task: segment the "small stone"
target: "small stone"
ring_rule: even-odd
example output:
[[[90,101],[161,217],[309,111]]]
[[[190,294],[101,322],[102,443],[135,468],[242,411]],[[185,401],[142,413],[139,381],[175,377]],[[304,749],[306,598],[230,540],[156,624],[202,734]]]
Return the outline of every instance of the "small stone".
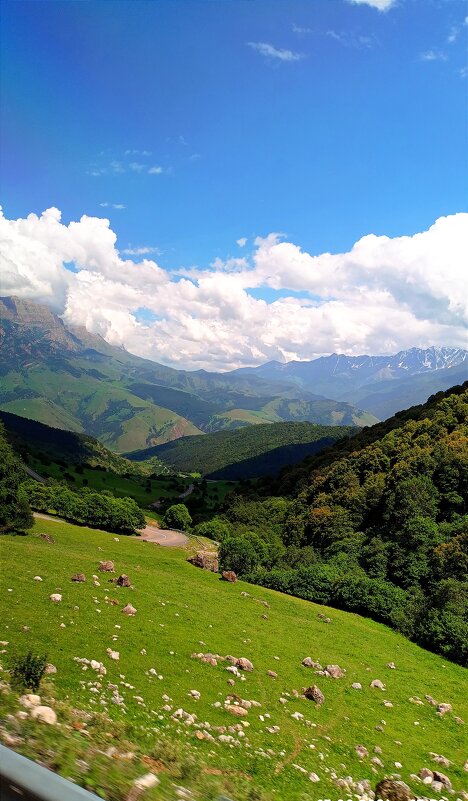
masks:
[[[278,674],[274,671],[272,670],[268,670],[267,673],[268,676],[272,678],[276,679]]]
[[[239,669],[250,672],[254,669],[252,662],[246,658],[242,657],[237,660],[236,665]]]
[[[134,783],[134,787],[140,790],[144,790],[152,788],[157,786],[160,782],[159,778],[153,773],[149,773],[137,779]]]
[[[320,779],[318,775],[315,773],[313,772],[309,774],[309,779],[310,781],[315,783],[320,781]]]
[[[71,581],[73,582],[82,583],[86,581],[86,577],[84,573],[76,573],[71,577]]]
[[[355,682],[352,684],[352,688],[356,690],[362,690],[362,686],[361,683],[357,682]]]
[[[41,701],[41,696],[34,694],[25,694],[19,698],[19,703],[27,709],[31,709],[36,706],[40,705]]]
[[[98,569],[101,572],[115,572],[115,569],[113,561],[109,560],[104,560],[106,561],[100,561]]]
[[[57,716],[55,712],[51,707],[47,706],[43,706],[39,705],[33,707],[31,713],[31,717],[49,725],[53,725],[57,723]]]
[[[367,757],[369,754],[368,749],[366,748],[362,745],[358,745],[354,748],[357,754],[360,759]]]
[[[247,710],[240,706],[232,705],[228,705],[224,708],[231,714],[239,717],[243,717],[247,716],[248,712]]]
[[[122,609],[122,613],[128,616],[134,616],[137,612],[136,608],[132,606],[133,605],[129,603]]]
[[[62,601],[62,595],[58,593],[54,593],[50,595],[50,600],[54,603],[58,603]]]
[[[55,674],[57,673],[57,669],[53,664],[49,663],[46,666],[45,670],[45,674],[48,675]]]
[[[222,579],[230,583],[235,583],[237,580],[237,576],[235,572],[233,571],[227,570],[222,572]]]
[[[385,686],[379,679],[375,679],[370,683],[370,687],[375,688],[382,690],[385,690]]]
[[[42,577],[38,576],[35,576],[34,579],[34,581],[42,582],[43,581]]]

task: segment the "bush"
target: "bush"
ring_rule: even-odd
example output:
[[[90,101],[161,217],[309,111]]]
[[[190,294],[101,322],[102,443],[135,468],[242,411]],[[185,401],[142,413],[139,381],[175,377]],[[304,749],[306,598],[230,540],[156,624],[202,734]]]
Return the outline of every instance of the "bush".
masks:
[[[47,655],[37,655],[30,650],[25,654],[18,654],[13,656],[11,660],[11,666],[9,669],[12,684],[17,687],[21,687],[36,691],[39,689],[40,683],[45,673],[47,662]]]

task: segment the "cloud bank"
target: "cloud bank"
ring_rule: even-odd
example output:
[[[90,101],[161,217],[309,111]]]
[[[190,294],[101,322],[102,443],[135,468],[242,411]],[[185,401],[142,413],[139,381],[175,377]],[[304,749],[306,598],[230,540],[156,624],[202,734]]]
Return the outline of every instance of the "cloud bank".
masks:
[[[347,253],[313,255],[275,234],[256,239],[252,251],[241,258],[216,261],[205,269],[168,272],[153,259],[125,259],[125,253],[144,257],[145,248],[118,250],[116,236],[107,219],[85,216],[66,225],[55,207],[42,214],[12,221],[0,216],[1,294],[13,294],[47,304],[68,323],[81,325],[136,354],[177,367],[219,369],[258,364],[268,360],[307,359],[337,351],[350,354],[394,352],[411,346],[448,345],[465,346],[468,298],[464,290],[465,260],[468,249],[468,214],[461,213],[439,218],[426,232],[394,238],[370,234],[360,239]]]

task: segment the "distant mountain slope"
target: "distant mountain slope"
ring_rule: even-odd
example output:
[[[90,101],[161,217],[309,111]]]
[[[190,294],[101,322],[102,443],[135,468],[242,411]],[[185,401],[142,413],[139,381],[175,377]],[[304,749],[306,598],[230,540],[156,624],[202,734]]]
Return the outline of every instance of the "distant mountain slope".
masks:
[[[101,442],[88,435],[53,428],[45,424],[0,410],[0,422],[4,425],[6,437],[17,454],[28,464],[31,459],[54,461],[64,464],[68,467],[74,465],[88,465],[94,467],[101,467],[121,475],[134,469],[134,465],[124,458],[113,453],[104,447]]]
[[[15,414],[38,420],[53,427],[88,433],[116,451],[124,452],[162,443],[181,437],[239,425],[239,417],[228,417],[231,410],[244,410],[244,424],[277,420],[302,419],[328,424],[350,423],[362,426],[375,422],[374,417],[349,405],[329,400],[300,389],[290,382],[269,382],[258,376],[179,371],[132,355],[81,328],[68,328],[47,307],[15,298],[0,298],[0,408]],[[303,403],[302,417],[296,413],[295,403]],[[277,407],[273,413],[268,411],[272,405]]]
[[[273,361],[255,368],[244,368],[235,372],[242,375],[255,374],[266,380],[291,381],[306,391],[322,394],[329,398],[356,404],[382,419],[415,403],[424,402],[429,395],[448,388],[458,382],[468,379],[468,351],[460,348],[442,348],[433,347],[425,349],[412,348],[389,356],[370,356],[366,355],[354,357],[338,354],[303,362],[293,361],[284,364]]]
[[[302,422],[285,422],[266,425],[251,426],[233,431],[221,431],[201,437],[184,437],[176,442],[168,443],[134,453],[128,454],[128,458],[140,461],[156,457],[173,469],[183,472],[198,472],[210,478],[231,480],[277,474],[281,468],[294,463],[308,455],[319,451],[340,439],[355,432],[356,428],[341,426],[323,426]]]

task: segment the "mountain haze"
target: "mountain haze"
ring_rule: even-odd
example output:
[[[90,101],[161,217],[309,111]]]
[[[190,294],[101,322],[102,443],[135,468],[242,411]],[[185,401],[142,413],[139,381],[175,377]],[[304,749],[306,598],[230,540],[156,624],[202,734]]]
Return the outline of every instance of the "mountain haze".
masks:
[[[82,328],[69,328],[45,306],[15,298],[2,298],[0,302],[0,369],[2,377],[0,409],[37,420],[51,426],[92,435],[113,450],[124,452],[159,444],[185,436],[256,423],[280,422],[286,420],[308,421],[320,424],[362,426],[375,422],[375,417],[344,402],[332,401],[297,387],[290,381],[272,382],[255,375],[216,374],[201,370],[192,372],[173,369],[130,354]]]

